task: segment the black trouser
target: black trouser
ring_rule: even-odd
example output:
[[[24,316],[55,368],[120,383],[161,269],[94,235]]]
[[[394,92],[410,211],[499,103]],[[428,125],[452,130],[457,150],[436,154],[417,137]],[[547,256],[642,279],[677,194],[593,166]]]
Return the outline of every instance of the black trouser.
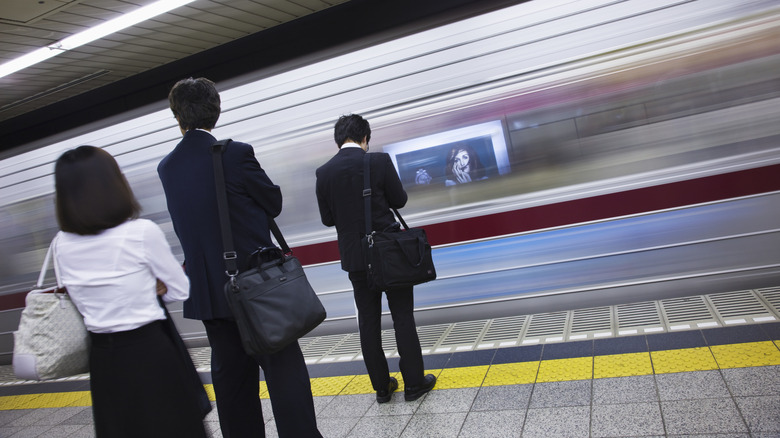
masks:
[[[271,355],[250,356],[243,349],[235,322],[228,320],[203,320],[212,350],[211,371],[222,433],[225,438],[265,437],[265,430],[259,394],[259,366],[263,369],[271,401],[279,437],[286,438],[317,438],[322,437],[317,428],[308,370],[298,343],[294,342],[280,351]]]
[[[369,290],[365,272],[349,272],[349,278],[353,285],[355,302],[357,307],[361,346],[365,364],[373,387],[376,391],[387,388],[389,381],[389,367],[382,347],[381,334],[381,304],[382,292]],[[399,366],[406,387],[423,384],[424,367],[419,339],[417,334],[413,311],[414,304],[413,287],[387,290],[386,295],[393,322],[397,347],[400,357]]]

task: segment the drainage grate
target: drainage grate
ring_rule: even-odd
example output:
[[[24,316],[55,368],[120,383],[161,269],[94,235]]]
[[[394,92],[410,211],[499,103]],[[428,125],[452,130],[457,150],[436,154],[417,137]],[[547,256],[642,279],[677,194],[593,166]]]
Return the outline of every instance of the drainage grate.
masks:
[[[302,349],[305,358],[317,358],[327,356],[330,351],[338,344],[345,335],[328,335],[328,336],[315,337],[313,342],[307,344],[305,349]]]
[[[718,315],[725,324],[729,324],[733,321],[741,321],[748,317],[761,317],[769,315],[769,309],[750,291],[742,291],[726,293],[714,294],[707,297],[715,309]]]
[[[780,287],[776,287],[774,288],[760,289],[756,291],[758,296],[763,298],[766,303],[771,307],[775,314],[780,314]]]
[[[639,303],[625,304],[616,306],[617,325],[619,330],[626,329],[648,327],[662,327],[662,321],[660,315],[660,310],[657,302],[643,302]]]
[[[714,327],[719,325],[702,296],[697,296],[678,299],[663,300],[660,302],[662,313],[666,319],[670,330],[687,330],[695,327],[699,328]]]
[[[466,345],[471,349],[482,333],[488,321],[471,321],[469,322],[463,322],[455,323],[452,328],[447,334],[440,344],[440,347],[456,347],[456,349],[463,349],[459,347]]]
[[[198,371],[201,372],[209,371],[210,369],[211,349],[208,347],[198,347],[194,348],[189,348],[188,351],[195,366]]]
[[[683,298],[541,314],[523,315],[486,320],[417,327],[424,354],[456,351],[461,349],[494,348],[568,340],[590,339],[611,336],[620,336],[678,330],[688,330],[727,325],[780,321],[780,287],[774,287]],[[361,359],[358,333],[345,334],[302,338],[299,342],[308,364]],[[200,372],[209,369],[210,347],[189,350]],[[397,356],[393,330],[383,330],[382,341],[386,354]]]
[[[338,356],[355,356],[361,352],[359,334],[355,333],[356,334],[349,334],[342,337],[342,341],[329,352],[329,355]]]
[[[509,342],[514,341],[514,345],[518,340],[528,317],[524,314],[519,316],[500,318],[492,320],[489,326],[485,332],[481,340],[482,343],[500,342],[501,341]]]
[[[418,335],[422,349],[424,350],[433,348],[438,344],[440,340],[450,328],[450,324],[441,324],[443,325],[424,326],[418,327]]]
[[[301,350],[305,350],[308,346],[309,345],[317,341],[317,338],[311,337],[305,337],[300,339],[299,340],[299,345],[301,349]]]
[[[562,340],[569,312],[556,312],[554,313],[548,313],[531,315],[528,329],[525,335],[525,339],[534,339],[549,336],[553,336]]]
[[[579,336],[595,333],[604,333],[609,332],[611,335],[612,327],[612,312],[610,307],[602,307],[598,308],[576,310],[572,311],[571,324],[571,335],[578,336],[576,339],[585,339]]]

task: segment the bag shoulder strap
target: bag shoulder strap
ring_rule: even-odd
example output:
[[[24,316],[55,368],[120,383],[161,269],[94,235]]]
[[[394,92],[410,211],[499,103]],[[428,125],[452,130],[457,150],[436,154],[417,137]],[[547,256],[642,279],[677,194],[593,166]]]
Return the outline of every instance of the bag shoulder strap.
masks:
[[[370,160],[369,153],[364,153],[364,176],[363,178],[364,182],[363,187],[364,209],[366,228],[366,235],[372,234],[371,200],[372,192],[370,186]],[[392,208],[392,210],[404,228],[404,229],[408,230],[409,228],[397,208]]]
[[[56,259],[56,244],[60,235],[58,233],[51,242],[47,250],[38,279],[36,285],[36,289],[41,289],[44,283],[50,260],[53,260],[53,264],[57,288],[62,288],[62,284],[59,273],[58,265]]]
[[[269,217],[269,227],[277,242],[285,255],[291,255],[292,251],[286,242],[277,224],[273,218]]]
[[[234,277],[238,274],[237,261],[237,255],[234,249],[229,214],[224,176],[224,168],[222,160],[222,155],[227,146],[232,140],[230,139],[226,139],[215,142],[212,146],[212,151],[214,171],[216,187],[216,191],[223,245],[223,259],[225,260],[226,272],[230,277]],[[285,254],[291,254],[292,252],[285,240],[278,226],[273,218],[269,217],[269,227],[274,236]]]
[[[232,139],[225,139],[215,142],[212,146],[212,152],[218,209],[223,245],[223,258],[226,268],[226,274],[232,278],[238,274],[237,261],[237,255],[234,249],[227,200],[222,159],[222,154]]]
[[[371,198],[370,177],[370,157],[368,153],[365,153],[363,160],[363,190],[362,194],[364,201],[364,211],[366,235],[371,235],[372,233]]]

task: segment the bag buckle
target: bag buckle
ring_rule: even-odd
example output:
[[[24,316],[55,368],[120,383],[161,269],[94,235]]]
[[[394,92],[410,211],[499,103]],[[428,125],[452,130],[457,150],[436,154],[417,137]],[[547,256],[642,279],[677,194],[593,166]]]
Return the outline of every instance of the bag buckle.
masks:
[[[372,192],[370,188],[363,190],[363,197],[371,196]]]
[[[59,304],[60,308],[64,309],[67,308],[66,294],[61,292],[57,292],[59,291],[55,289],[54,294],[58,299]]]
[[[229,278],[229,283],[232,291],[237,291],[239,288],[237,281],[237,270],[236,273],[232,274],[225,272],[228,274]]]
[[[372,233],[367,235],[366,236],[369,248],[372,247],[373,247],[374,241],[373,236],[374,238],[375,231],[372,231]]]

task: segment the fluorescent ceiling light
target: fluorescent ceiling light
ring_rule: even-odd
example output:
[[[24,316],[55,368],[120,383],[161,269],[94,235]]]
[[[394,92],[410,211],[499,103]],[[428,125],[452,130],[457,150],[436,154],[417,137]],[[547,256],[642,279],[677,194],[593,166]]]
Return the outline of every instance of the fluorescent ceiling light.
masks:
[[[59,50],[53,49],[49,47],[44,47],[0,65],[0,78],[4,77],[18,71],[57,55],[63,51]]]
[[[4,77],[18,71],[64,52],[70,50],[154,17],[189,3],[195,0],[161,0],[76,34],[50,45],[0,65],[0,78]]]

